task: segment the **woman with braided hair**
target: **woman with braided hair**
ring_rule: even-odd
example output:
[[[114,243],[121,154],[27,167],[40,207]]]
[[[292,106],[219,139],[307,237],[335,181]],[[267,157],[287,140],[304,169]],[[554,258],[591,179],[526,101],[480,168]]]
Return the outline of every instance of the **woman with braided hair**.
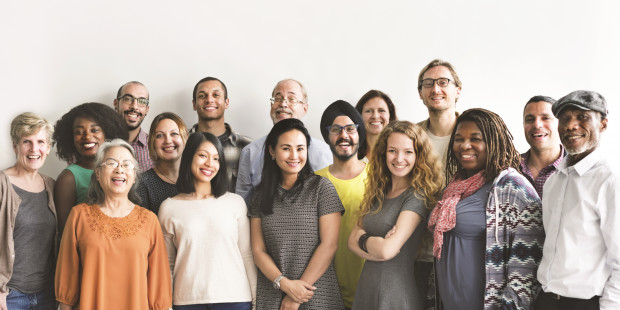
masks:
[[[431,214],[428,226],[434,234],[433,253],[435,257],[437,300],[446,309],[529,309],[539,286],[535,276],[542,254],[544,238],[540,200],[534,188],[518,171],[520,156],[512,142],[512,136],[501,118],[493,112],[483,109],[469,109],[459,116],[451,136],[447,155],[446,176],[454,175],[444,191],[443,196]]]

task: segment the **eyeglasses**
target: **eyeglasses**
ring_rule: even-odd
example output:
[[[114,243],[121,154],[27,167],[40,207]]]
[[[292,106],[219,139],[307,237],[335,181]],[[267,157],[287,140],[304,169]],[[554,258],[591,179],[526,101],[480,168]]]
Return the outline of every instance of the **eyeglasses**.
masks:
[[[121,165],[118,161],[117,161],[113,159],[109,159],[101,163],[101,167],[106,167],[112,169],[114,169],[120,166],[124,169],[127,170],[131,170],[135,168],[135,164],[131,161],[127,160],[123,161]]]
[[[148,105],[149,103],[149,99],[145,98],[136,98],[130,95],[125,95],[116,99],[120,100],[123,103],[129,105],[133,104],[134,100],[136,100],[139,106],[144,107]]]
[[[427,79],[422,80],[421,85],[425,88],[430,88],[434,86],[434,85],[436,81],[438,86],[443,88],[448,86],[450,82],[453,82],[451,80],[447,78],[444,78],[432,79],[429,78]]]
[[[285,101],[290,105],[303,104],[304,102],[294,97],[285,98],[281,97],[273,97],[269,99],[271,100],[270,101],[273,106],[274,103],[281,104]]]
[[[335,125],[331,125],[326,127],[330,135],[340,135],[343,129],[348,135],[353,134],[357,132],[358,124],[350,124],[348,125],[343,126]]]

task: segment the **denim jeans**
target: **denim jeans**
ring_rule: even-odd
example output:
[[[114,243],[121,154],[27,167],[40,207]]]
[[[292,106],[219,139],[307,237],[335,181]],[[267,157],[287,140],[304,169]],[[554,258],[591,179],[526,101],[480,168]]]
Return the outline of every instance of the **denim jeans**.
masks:
[[[29,294],[23,293],[17,290],[11,289],[9,293],[6,297],[7,309],[10,310],[56,310],[56,303],[55,296],[53,288],[49,288],[35,293]]]
[[[237,302],[235,303],[220,303],[206,304],[184,305],[173,305],[174,310],[252,310],[252,302]]]

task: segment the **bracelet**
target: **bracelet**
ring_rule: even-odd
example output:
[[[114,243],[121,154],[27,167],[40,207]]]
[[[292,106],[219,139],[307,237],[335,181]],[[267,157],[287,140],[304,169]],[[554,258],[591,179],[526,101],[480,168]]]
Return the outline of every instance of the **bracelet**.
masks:
[[[368,253],[367,246],[367,241],[370,236],[366,233],[361,236],[360,237],[358,243],[359,248],[365,252]]]
[[[281,274],[273,281],[273,285],[274,289],[279,290],[280,290],[281,286],[280,287],[280,282],[285,276]]]

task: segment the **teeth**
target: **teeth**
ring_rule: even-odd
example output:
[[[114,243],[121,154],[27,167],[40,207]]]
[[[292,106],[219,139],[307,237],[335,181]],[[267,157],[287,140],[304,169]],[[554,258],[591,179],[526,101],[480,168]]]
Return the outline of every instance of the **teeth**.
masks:
[[[380,125],[383,123],[379,122],[372,122],[369,124],[374,125]]]
[[[93,143],[85,143],[84,142],[83,147],[88,148],[92,148],[97,144]]]
[[[163,150],[166,151],[171,151],[177,148],[173,146],[169,146],[171,147],[164,147]]]
[[[393,165],[394,167],[398,169],[404,168],[407,166],[405,165]]]
[[[465,159],[469,159],[475,157],[472,155],[462,155],[461,157]]]
[[[209,176],[211,176],[213,173],[214,172],[209,170],[203,169],[201,169],[201,171],[204,175]]]
[[[42,156],[36,155],[31,155],[26,157],[29,159],[38,159]]]

